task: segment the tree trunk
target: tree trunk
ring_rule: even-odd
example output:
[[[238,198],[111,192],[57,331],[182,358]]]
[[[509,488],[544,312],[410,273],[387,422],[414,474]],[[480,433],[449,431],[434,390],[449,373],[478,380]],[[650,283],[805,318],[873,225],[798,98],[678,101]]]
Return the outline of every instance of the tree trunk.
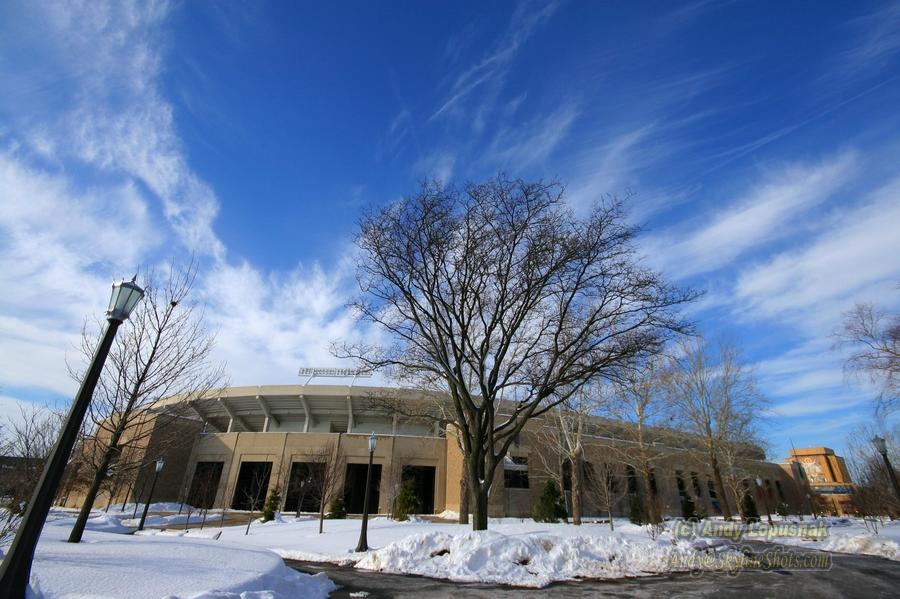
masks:
[[[659,523],[661,520],[660,514],[658,513],[656,496],[651,483],[651,475],[649,467],[645,465],[642,469],[642,479],[646,501],[646,508],[648,521],[653,524]]]
[[[319,519],[319,534],[323,533],[324,520],[325,514],[325,497],[323,496],[320,502]]]
[[[609,522],[610,530],[614,532],[614,525],[613,521],[612,510],[610,505],[607,506],[607,511]]]
[[[714,450],[710,449],[710,462],[713,473],[714,483],[716,491],[720,498],[720,503],[724,520],[731,520],[732,515],[722,478],[717,458]]]
[[[582,521],[582,507],[583,455],[579,452],[573,456],[572,463],[571,499],[573,524],[577,525],[581,525]]]
[[[95,473],[80,511],[67,542],[73,543],[77,543],[81,541],[85,527],[95,500],[101,486],[106,476],[107,470],[114,454],[117,450],[117,445],[120,431],[116,431],[111,439],[102,459],[100,465]]]
[[[466,474],[460,480],[460,500],[458,522],[460,524],[469,524],[469,493],[466,481]]]
[[[472,505],[473,523],[473,531],[488,530],[488,495],[487,490],[482,488],[484,485],[473,485],[474,489],[471,495],[470,501]]]
[[[487,468],[485,463],[486,455],[469,455],[465,462],[467,481],[469,492],[469,507],[472,513],[472,522],[473,530],[488,530],[488,504],[489,482],[486,472]]]

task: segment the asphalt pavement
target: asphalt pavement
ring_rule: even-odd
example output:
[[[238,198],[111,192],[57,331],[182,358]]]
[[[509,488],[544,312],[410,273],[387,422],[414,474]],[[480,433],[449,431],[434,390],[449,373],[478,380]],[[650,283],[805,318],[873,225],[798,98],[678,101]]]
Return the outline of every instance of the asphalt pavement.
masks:
[[[694,575],[688,573],[610,581],[585,580],[555,584],[539,589],[525,589],[483,584],[457,583],[424,577],[388,574],[326,564],[286,561],[289,566],[307,573],[324,572],[341,588],[330,596],[336,599],[351,597],[365,597],[369,599],[441,597],[498,599],[554,597],[575,598],[602,597],[681,597],[790,598],[900,598],[900,562],[867,556],[831,554],[829,569],[761,569],[741,570],[733,574],[722,572],[704,572]],[[769,549],[789,550],[794,548],[755,543],[748,547],[756,556]],[[805,551],[827,557],[827,553]]]

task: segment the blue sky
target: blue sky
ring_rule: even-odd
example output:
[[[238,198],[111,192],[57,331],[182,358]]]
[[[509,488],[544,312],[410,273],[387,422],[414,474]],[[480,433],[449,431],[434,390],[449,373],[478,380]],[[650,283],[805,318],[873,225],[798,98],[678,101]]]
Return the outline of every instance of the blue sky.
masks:
[[[85,317],[103,309],[110,280],[194,251],[204,265],[198,291],[218,332],[218,351],[235,384],[294,383],[299,365],[330,365],[329,340],[378,333],[357,328],[344,306],[354,287],[351,258],[353,228],[362,208],[395,200],[426,176],[456,181],[483,179],[500,170],[525,178],[560,177],[577,212],[601,194],[633,195],[630,218],[647,227],[639,242],[647,261],[678,283],[707,291],[690,313],[707,335],[729,335],[743,346],[778,414],[771,422],[770,455],[780,460],[791,444],[842,447],[848,430],[871,419],[872,388],[845,378],[830,336],[844,311],[860,300],[900,309],[900,3],[877,2],[814,4],[770,2],[570,2],[553,3],[289,2],[81,3],[6,2],[0,5],[0,389],[0,412],[11,413],[19,401],[65,401],[75,392],[65,368]]]

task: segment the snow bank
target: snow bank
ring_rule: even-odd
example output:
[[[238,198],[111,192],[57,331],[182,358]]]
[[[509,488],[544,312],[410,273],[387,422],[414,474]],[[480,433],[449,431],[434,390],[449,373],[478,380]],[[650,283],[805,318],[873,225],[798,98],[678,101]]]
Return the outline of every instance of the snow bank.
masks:
[[[823,542],[819,549],[836,552],[869,555],[900,561],[900,544],[896,541],[883,536],[866,533],[857,535],[837,535],[829,538]]]
[[[186,512],[181,514],[161,515],[148,515],[145,521],[145,527],[152,526],[171,526],[182,525],[186,523],[192,526],[199,526],[203,520],[202,516],[199,512],[195,512],[189,515]],[[136,528],[139,524],[141,518],[132,518],[129,516],[121,520],[122,524]],[[205,522],[207,525],[222,519],[222,513],[211,513],[206,516]]]
[[[827,518],[823,520],[827,526],[827,535],[821,539],[800,538],[792,537],[775,537],[771,541],[782,544],[833,552],[875,556],[893,560],[900,561],[900,521],[886,522],[878,527],[879,534],[873,533],[865,527],[865,523],[860,518]]]
[[[610,579],[684,570],[674,563],[673,556],[695,554],[696,550],[688,543],[674,543],[670,540],[647,541],[640,542],[617,536],[587,536],[565,537],[543,534],[509,536],[490,530],[457,535],[435,532],[412,535],[366,555],[356,564],[357,568],[396,573],[408,573],[463,582],[486,582],[525,587],[542,587],[556,581],[590,578]]]
[[[323,574],[312,576],[297,572],[285,566],[280,557],[269,551],[206,539],[160,534],[152,536],[138,536],[98,532],[97,527],[89,527],[81,544],[65,543],[74,518],[58,519],[45,525],[35,556],[28,599],[93,598],[177,599],[271,599],[301,597],[314,599],[327,597],[336,586]],[[116,520],[103,514],[90,521]]]

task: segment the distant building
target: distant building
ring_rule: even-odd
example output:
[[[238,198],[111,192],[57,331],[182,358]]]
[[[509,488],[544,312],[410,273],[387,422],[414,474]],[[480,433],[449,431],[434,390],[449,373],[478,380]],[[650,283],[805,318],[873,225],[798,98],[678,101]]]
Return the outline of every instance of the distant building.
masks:
[[[339,447],[346,460],[341,488],[348,513],[362,513],[369,433],[379,437],[374,457],[370,511],[387,513],[401,477],[413,479],[422,514],[459,510],[463,472],[462,454],[452,426],[387,413],[377,398],[389,397],[432,406],[442,398],[422,392],[379,387],[310,384],[227,388],[220,395],[185,404],[175,397],[162,408],[180,408],[182,418],[167,421],[165,436],[183,439],[168,456],[157,488],[155,501],[194,501],[217,507],[246,509],[247,489],[263,480],[263,494],[277,485],[282,491],[284,511],[315,511],[303,498],[298,482],[315,467],[323,447]],[[702,514],[719,514],[725,500],[737,515],[734,497],[718,497],[708,465],[687,449],[698,440],[667,429],[658,429],[653,449],[657,456],[651,480],[664,513],[680,517],[682,502],[688,497]],[[540,419],[527,426],[498,470],[488,504],[490,516],[528,516],[548,477],[546,450],[534,429],[544,425]],[[766,507],[799,513],[806,511],[805,480],[799,480],[798,467],[767,462],[761,449],[751,446],[740,448],[746,478],[741,481],[763,515]],[[595,419],[599,433],[590,435],[585,457],[587,469],[614,456],[610,448],[629,448],[624,422]],[[152,476],[152,463],[167,444],[146,445],[145,469],[135,484],[108,487],[115,503],[136,496]],[[643,491],[632,470],[626,469],[618,484],[628,491],[617,504],[613,515],[628,515],[631,496],[641,498]],[[601,516],[605,513],[588,499],[584,506],[585,516]],[[76,489],[65,497],[67,505],[78,505],[82,495]],[[756,485],[755,477],[763,479],[762,489]]]
[[[820,511],[841,515],[853,512],[852,501],[855,487],[842,457],[836,455],[832,449],[825,447],[792,449],[789,457],[785,460],[786,464],[799,466],[799,478],[809,494],[814,506]]]

